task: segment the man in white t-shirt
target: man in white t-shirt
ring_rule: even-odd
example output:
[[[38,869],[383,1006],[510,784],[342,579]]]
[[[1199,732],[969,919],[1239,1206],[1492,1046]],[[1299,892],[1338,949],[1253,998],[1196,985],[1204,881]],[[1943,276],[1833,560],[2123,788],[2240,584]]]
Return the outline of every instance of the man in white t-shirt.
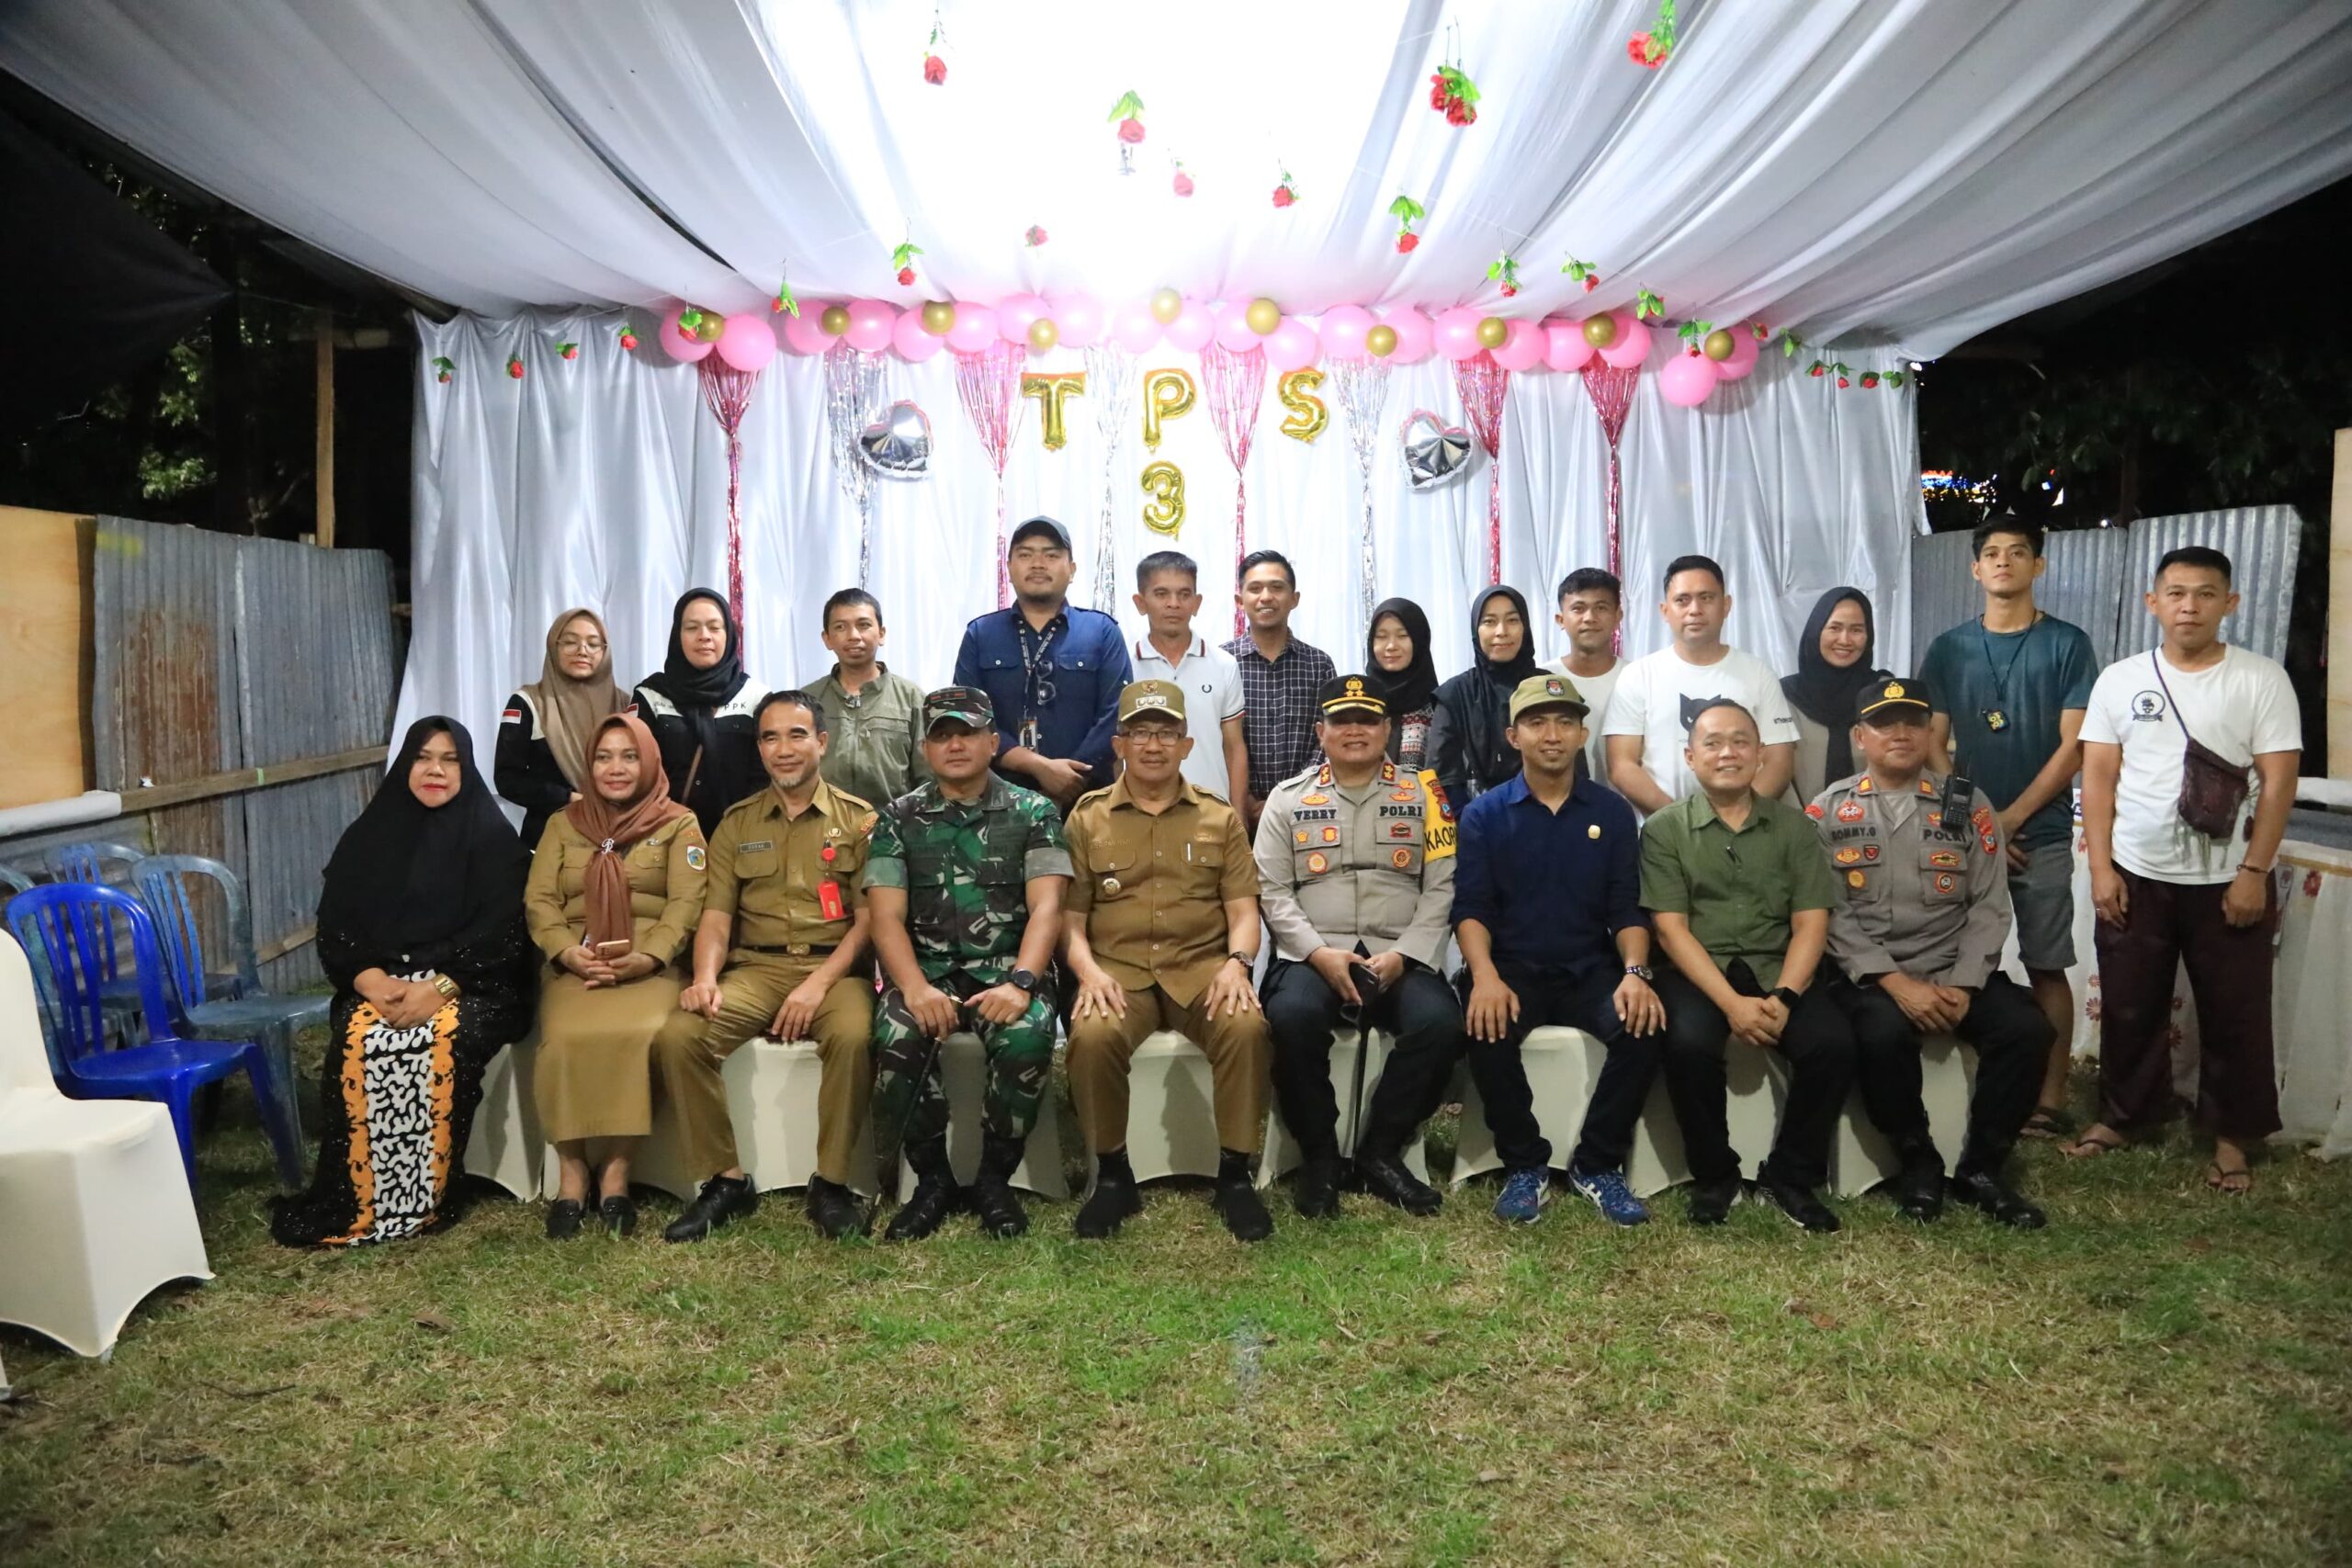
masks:
[[[1229,803],[1236,803],[1231,783],[1248,780],[1248,762],[1243,717],[1246,704],[1236,658],[1193,633],[1191,624],[1202,603],[1194,560],[1178,552],[1162,550],[1138,562],[1134,605],[1148,619],[1148,635],[1130,648],[1136,680],[1164,679],[1184,690],[1188,732],[1194,744],[1182,765],[1182,777],[1193,786],[1212,791]]]
[[[1623,664],[1616,652],[1616,637],[1623,619],[1622,589],[1619,578],[1599,568],[1581,568],[1571,572],[1559,583],[1555,623],[1567,638],[1569,651],[1550,664],[1568,676],[1594,717],[1584,750],[1587,773],[1594,782],[1608,784],[1610,778],[1602,727]]]
[[[1777,797],[1787,788],[1792,774],[1797,726],[1776,675],[1760,660],[1724,643],[1722,630],[1733,604],[1720,565],[1705,556],[1678,557],[1666,570],[1660,612],[1673,636],[1668,647],[1622,666],[1604,725],[1609,783],[1645,814],[1659,810],[1696,786],[1685,759],[1690,726],[1698,714],[1721,702],[1736,702],[1755,716],[1764,745],[1754,789],[1761,797]]]
[[[2228,1194],[2249,1190],[2248,1150],[2280,1127],[2273,1065],[2271,928],[2275,912],[2271,874],[2296,792],[2301,738],[2297,699],[2280,664],[2218,640],[2222,621],[2238,607],[2228,557],[2207,547],[2186,547],[2165,555],[2144,604],[2164,628],[2160,649],[2110,664],[2095,682],[2083,726],[2083,820],[2091,871],[2101,1010],[2099,1119],[2066,1152],[2081,1157],[2102,1154],[2157,1130],[2177,1113],[2166,1036],[2175,974],[2186,962],[2201,1036],[2197,1123],[2215,1139],[2207,1184]],[[2180,811],[2190,739],[2233,770],[2253,770],[2254,791],[2245,804],[2220,815],[2218,836],[2190,825]]]

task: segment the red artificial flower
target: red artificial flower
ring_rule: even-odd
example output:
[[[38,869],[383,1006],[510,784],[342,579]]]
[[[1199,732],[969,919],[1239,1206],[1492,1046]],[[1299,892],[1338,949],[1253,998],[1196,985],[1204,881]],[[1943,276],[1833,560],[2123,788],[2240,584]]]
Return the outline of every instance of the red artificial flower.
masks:
[[[1405,232],[1398,235],[1396,243],[1396,250],[1401,254],[1408,254],[1415,249],[1419,242],[1419,237],[1410,232]]]
[[[508,363],[507,368],[510,378],[518,379],[523,378],[525,372],[525,366],[519,357],[512,357]]]
[[[1430,107],[1436,110],[1442,111],[1446,107],[1451,96],[1442,76],[1432,76],[1432,87],[1430,96]]]
[[[1880,377],[1874,372],[1865,372],[1860,378],[1862,386],[1866,389],[1874,389],[1879,383]]]
[[[445,384],[449,383],[452,379],[452,373],[444,369],[436,374],[438,382]],[[2312,874],[2314,880],[2317,874]]]
[[[1817,363],[1810,367],[1808,374],[1812,377],[1816,378],[1822,377],[1826,371],[1826,367]]]
[[[1505,298],[1515,297],[1520,290],[1515,284],[1504,283],[1501,287],[1499,292]]]
[[[561,357],[568,361],[577,360],[579,350],[576,344],[568,344],[561,351]]]
[[[1041,226],[1034,225],[1024,231],[1024,240],[1029,246],[1034,247],[1046,243],[1048,237],[1046,231]]]
[[[1593,291],[1598,286],[1600,280],[1597,273],[1589,272],[1583,280],[1582,286],[1585,292]]]
[[[1634,34],[1629,41],[1628,50],[1630,59],[1637,64],[1648,64],[1646,52],[1651,41],[1650,34],[1645,32]]]
[[[1463,119],[1461,123],[1467,124],[1474,124],[1477,118],[1477,111],[1475,106],[1465,102],[1463,106]]]
[[[1139,119],[1130,117],[1120,121],[1117,130],[1118,137],[1122,141],[1132,145],[1139,143],[1145,140],[1145,127]]]
[[[1193,193],[1194,186],[1193,182],[1188,175],[1180,170],[1173,176],[1171,184],[1174,194],[1181,197],[1188,197]]]
[[[1286,208],[1294,203],[1295,198],[1291,187],[1285,184],[1275,187],[1272,197],[1272,205],[1278,209]]]
[[[633,332],[624,330],[619,336],[619,344],[625,352],[634,351],[639,345],[639,339]]]
[[[1444,109],[1445,117],[1449,124],[1458,127],[1468,124],[1469,113],[1468,106],[1463,101],[1457,98],[1449,100]]]
[[[1841,376],[1837,378],[1837,385],[1839,389],[1846,389],[1850,386],[1847,378]]]
[[[896,276],[898,283],[901,286],[910,286],[915,282],[916,276],[914,269],[910,266],[904,266],[899,269]]]
[[[929,85],[944,85],[948,71],[944,61],[936,55],[927,55],[922,67],[923,80]]]

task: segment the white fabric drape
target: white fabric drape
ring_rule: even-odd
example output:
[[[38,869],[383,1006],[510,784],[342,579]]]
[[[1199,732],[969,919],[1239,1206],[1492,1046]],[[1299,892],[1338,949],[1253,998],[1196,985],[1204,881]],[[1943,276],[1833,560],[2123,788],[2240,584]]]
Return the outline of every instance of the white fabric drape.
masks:
[[[2205,0],[1682,0],[1682,43],[1662,71],[1634,67],[1624,43],[1656,18],[1656,1],[1207,0],[1175,8],[1125,0],[947,1],[947,84],[921,80],[933,0],[411,0],[363,7],[269,0],[17,0],[0,9],[0,65],[189,180],[356,265],[470,310],[690,299],[730,311],[757,304],[786,265],[802,296],[996,299],[1022,288],[1125,300],[1165,283],[1201,296],[1266,294],[1309,314],[1337,302],[1503,305],[1484,267],[1507,250],[1525,267],[1514,314],[1624,305],[1645,285],[1676,310],[1722,321],[1757,316],[1818,340],[1871,336],[1928,357],[1996,322],[2186,250],[2352,171],[2352,6]],[[1427,79],[1454,36],[1484,95],[1477,124],[1456,130],[1427,107]],[[1123,178],[1104,110],[1126,88],[1143,96],[1149,136]],[[1402,191],[1430,209],[1419,249],[1397,255],[1385,208]],[[917,287],[895,288],[885,258],[903,237],[924,246]],[[1588,297],[1555,270],[1563,254],[1600,263],[1605,283]],[[1286,168],[1302,199],[1278,213],[1268,198]],[[1189,200],[1170,192],[1172,156],[1196,179]]]
[[[605,614],[624,681],[656,667],[673,597],[690,584],[724,585],[726,467],[723,437],[701,401],[696,370],[618,349],[618,315],[540,314],[421,323],[415,466],[414,631],[399,719],[450,711],[488,735],[503,698],[538,667],[547,623],[565,606],[585,603]],[[1693,412],[1666,404],[1645,377],[1623,435],[1628,653],[1662,646],[1657,574],[1673,556],[1695,549],[1719,558],[1732,579],[1732,640],[1786,669],[1812,598],[1841,581],[1873,593],[1889,662],[1909,660],[1906,539],[1921,524],[1912,388],[1840,393],[1775,356]],[[747,668],[777,687],[825,671],[818,613],[828,592],[856,581],[857,514],[838,489],[826,448],[822,362],[781,354],[755,389],[742,432]],[[934,445],[928,479],[876,484],[873,581],[889,630],[885,659],[920,682],[946,682],[965,621],[994,606],[992,478],[943,354],[921,365],[886,360],[885,397],[911,399],[929,414]],[[1569,569],[1604,562],[1605,443],[1579,378],[1535,371],[1510,378],[1502,448],[1503,572],[1539,613],[1538,652],[1555,652],[1554,586]],[[1449,364],[1436,360],[1393,371],[1373,480],[1379,593],[1413,596],[1428,610],[1441,672],[1469,662],[1468,597],[1487,577],[1487,468],[1481,455],[1449,487],[1415,493],[1403,472],[1396,431],[1417,409],[1464,424]],[[1362,657],[1358,471],[1339,418],[1311,445],[1283,434],[1272,376],[1248,469],[1248,544],[1290,555],[1305,591],[1296,630],[1345,665]],[[1158,452],[1144,448],[1139,413],[1118,435],[1115,549],[1123,623],[1141,634],[1126,595],[1142,555],[1175,547],[1201,563],[1204,634],[1231,636],[1234,476],[1205,408],[1167,422]],[[1008,519],[1043,512],[1065,521],[1078,544],[1077,599],[1091,598],[1105,457],[1084,398],[1068,403],[1068,446],[1046,451],[1034,400],[1024,404],[1005,474]],[[1174,541],[1144,528],[1139,472],[1154,457],[1175,462],[1185,475],[1188,518]],[[1140,362],[1199,371],[1198,356],[1162,349]],[[1081,369],[1081,355],[1066,349],[1031,361],[1037,369]],[[434,355],[455,362],[449,384],[434,379]],[[558,357],[559,341],[581,344],[577,361]],[[523,381],[505,375],[509,355],[524,359]]]

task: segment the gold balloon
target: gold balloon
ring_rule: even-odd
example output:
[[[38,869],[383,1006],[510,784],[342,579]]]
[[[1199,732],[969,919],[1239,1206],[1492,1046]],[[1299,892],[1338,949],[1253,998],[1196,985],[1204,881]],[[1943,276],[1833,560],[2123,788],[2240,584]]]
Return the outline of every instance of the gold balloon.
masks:
[[[1190,373],[1179,367],[1148,371],[1142,380],[1143,432],[1147,448],[1156,449],[1160,443],[1162,422],[1190,412],[1197,401],[1197,388]]]
[[[1588,344],[1596,349],[1608,347],[1614,343],[1617,336],[1617,324],[1612,316],[1600,315],[1589,319],[1583,323],[1582,333]]]
[[[1508,326],[1503,318],[1489,316],[1480,320],[1476,330],[1476,337],[1481,345],[1488,350],[1502,347],[1508,339]]]
[[[921,307],[921,320],[923,330],[932,335],[944,337],[953,329],[956,317],[956,305],[945,301],[927,301]]]
[[[1702,350],[1707,358],[1718,362],[1728,360],[1736,345],[1732,332],[1724,329],[1718,329],[1706,335],[1702,342]]]
[[[1310,394],[1324,383],[1324,372],[1314,369],[1304,369],[1282,374],[1277,384],[1279,401],[1292,412],[1280,424],[1281,433],[1309,444],[1328,428],[1330,417],[1327,403]]]
[[[1162,288],[1151,296],[1149,307],[1153,318],[1163,325],[1172,322],[1181,313],[1183,302],[1181,293],[1172,288]]]
[[[1044,446],[1048,450],[1060,450],[1066,444],[1064,404],[1067,398],[1084,395],[1086,371],[1068,371],[1050,373],[1023,373],[1020,389],[1023,397],[1035,397],[1041,400]],[[1032,326],[1034,343],[1035,325],[1052,325],[1042,319]]]
[[[1397,335],[1394,328],[1384,323],[1375,325],[1366,330],[1364,341],[1367,350],[1374,357],[1384,359],[1393,353],[1397,345]]]
[[[1152,500],[1142,508],[1142,521],[1148,529],[1173,538],[1178,534],[1185,516],[1184,480],[1181,469],[1171,462],[1161,460],[1148,465],[1141,472],[1141,487]]]
[[[1050,351],[1058,343],[1058,329],[1054,321],[1047,317],[1039,317],[1030,323],[1026,335],[1031,350],[1041,353]]]
[[[1269,335],[1280,326],[1282,319],[1280,309],[1272,299],[1261,297],[1251,300],[1245,309],[1244,317],[1246,323],[1251,331],[1261,336]]]
[[[845,307],[837,304],[824,308],[819,318],[820,326],[827,335],[838,337],[846,333],[850,324],[850,314]]]

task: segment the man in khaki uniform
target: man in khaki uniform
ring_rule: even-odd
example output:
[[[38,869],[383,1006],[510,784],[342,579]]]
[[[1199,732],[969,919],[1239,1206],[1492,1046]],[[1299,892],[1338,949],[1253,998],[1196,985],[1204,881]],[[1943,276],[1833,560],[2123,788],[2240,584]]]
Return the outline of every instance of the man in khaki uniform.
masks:
[[[1125,1151],[1130,1061],[1136,1048],[1157,1029],[1178,1030],[1202,1047],[1211,1065],[1221,1157],[1213,1202],[1237,1238],[1252,1242],[1271,1235],[1272,1222],[1253,1188],[1251,1170],[1264,1119],[1270,1041],[1250,978],[1259,940],[1258,874],[1238,814],[1220,795],[1187,783],[1181,770],[1192,748],[1182,689],[1174,682],[1154,679],[1131,682],[1119,694],[1114,746],[1125,770],[1117,784],[1080,797],[1066,824],[1073,878],[1062,903],[1065,953],[1080,984],[1069,1030],[1068,1069],[1078,1118],[1098,1165],[1097,1188],[1075,1218],[1076,1234],[1091,1239],[1109,1235],[1141,1206]]]
[[[868,1113],[873,989],[864,961],[868,940],[861,885],[875,812],[866,801],[827,786],[819,773],[828,742],[826,713],[818,699],[797,690],[769,694],[754,715],[758,748],[772,787],[730,807],[711,834],[707,899],[694,942],[694,980],[652,1045],[656,1081],[675,1105],[689,1166],[716,1172],[663,1235],[669,1241],[693,1241],[757,1207],[758,1193],[740,1164],[720,1072],[726,1059],[745,1043],[766,1032],[783,1041],[813,1038],[820,1053],[819,1162],[808,1188],[808,1212],[821,1232],[836,1239],[863,1230],[865,1213],[849,1190],[854,1145]]]

